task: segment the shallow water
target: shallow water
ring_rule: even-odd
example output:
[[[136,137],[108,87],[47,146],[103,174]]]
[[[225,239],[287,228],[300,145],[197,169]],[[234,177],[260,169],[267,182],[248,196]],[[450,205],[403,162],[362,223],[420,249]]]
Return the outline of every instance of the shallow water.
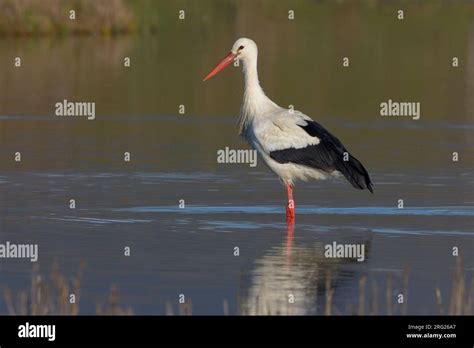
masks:
[[[151,314],[164,313],[165,302],[175,303],[180,292],[193,299],[193,314],[218,314],[223,312],[223,299],[228,301],[231,313],[280,313],[299,314],[324,313],[326,272],[330,271],[335,286],[333,311],[347,315],[357,303],[360,276],[366,276],[379,287],[379,313],[385,313],[384,291],[388,273],[394,277],[394,293],[402,286],[403,268],[410,266],[408,313],[436,313],[433,291],[437,285],[449,292],[455,260],[451,253],[452,246],[461,247],[468,276],[472,273],[474,264],[473,205],[457,203],[457,189],[468,187],[472,177],[423,177],[424,185],[437,192],[428,202],[424,195],[417,197],[415,186],[408,192],[410,205],[399,210],[394,202],[386,204],[387,197],[397,197],[399,188],[393,184],[391,175],[374,174],[374,182],[378,183],[374,195],[354,190],[347,183],[326,181],[299,185],[296,190],[297,217],[294,231],[288,231],[284,215],[284,189],[264,167],[252,175],[245,174],[245,170],[235,173],[74,173],[11,173],[1,177],[2,195],[6,198],[2,207],[2,239],[14,242],[27,241],[40,244],[40,265],[45,268],[57,260],[63,271],[73,273],[82,259],[87,263],[83,282],[81,312],[93,313],[95,303],[102,302],[111,283],[119,286],[121,303],[131,305],[136,313]],[[25,288],[32,264],[24,261],[8,260],[3,262],[1,270],[4,283],[13,288]],[[324,257],[324,245],[335,242],[365,244],[365,262],[348,259],[329,259]],[[295,304],[288,306],[284,300],[291,292],[296,298]],[[68,207],[70,197],[76,198],[77,206],[73,211]],[[124,246],[131,246],[131,257],[122,256]],[[436,196],[453,205],[438,205]],[[179,199],[186,199],[184,208],[179,207]],[[240,257],[233,254],[235,246],[239,247]],[[317,195],[324,204],[316,205]],[[240,189],[242,180],[246,183],[244,191]]]
[[[456,260],[451,251],[457,246],[463,258],[467,285],[474,271],[474,97],[474,28],[469,16],[474,10],[468,2],[450,6],[405,4],[406,12],[417,19],[395,24],[392,16],[398,4],[364,2],[359,8],[350,2],[316,4],[312,1],[293,3],[300,19],[287,22],[288,2],[279,2],[270,15],[262,4],[254,8],[247,2],[196,7],[186,23],[162,22],[156,35],[113,37],[67,37],[60,39],[0,38],[0,242],[38,243],[40,269],[46,274],[55,260],[69,280],[84,260],[86,265],[81,291],[80,314],[93,314],[97,303],[105,303],[111,283],[119,286],[121,306],[131,306],[136,314],[164,314],[167,301],[176,311],[179,293],[192,300],[193,314],[221,314],[226,300],[231,314],[324,314],[326,307],[326,284],[329,276],[334,290],[331,313],[342,314],[359,313],[360,284],[366,279],[364,313],[438,314],[434,289],[439,286],[446,307],[449,300]],[[201,79],[229,49],[234,39],[247,35],[259,43],[260,77],[267,94],[281,105],[294,105],[331,130],[367,168],[375,185],[375,194],[356,190],[344,181],[298,183],[295,189],[296,225],[288,227],[285,220],[285,189],[260,161],[255,169],[246,164],[218,164],[216,153],[227,146],[235,150],[248,147],[236,134],[242,84],[240,70],[231,68],[204,84]],[[0,260],[0,286],[16,291],[29,288],[32,264],[27,260]],[[54,104],[65,99],[97,102],[97,119],[58,119],[54,114]],[[421,120],[380,117],[379,104],[388,99],[421,102]],[[325,245],[334,243],[365,244],[365,261],[326,258],[324,252]],[[174,18],[176,9],[163,6],[160,16]],[[19,54],[23,59],[22,69],[13,68],[10,60]],[[339,62],[344,55],[351,56],[351,68],[344,70]],[[463,55],[458,69],[450,65],[452,55]],[[389,310],[386,304],[388,278],[393,280],[388,295],[393,302]],[[406,306],[394,302],[399,293],[407,295]],[[132,67],[125,70],[122,63],[125,56],[131,57]],[[22,152],[21,164],[13,160],[14,152]],[[131,152],[131,162],[122,161],[125,151]],[[131,257],[123,256],[125,246],[131,247]],[[452,152],[459,152],[459,161],[452,162]],[[71,199],[76,199],[76,209],[68,208]],[[294,295],[295,304],[288,304],[288,294]],[[178,114],[180,104],[185,106],[185,115]],[[7,310],[0,299],[0,314]],[[403,282],[409,268],[407,290]],[[234,247],[239,247],[240,256],[234,256]]]

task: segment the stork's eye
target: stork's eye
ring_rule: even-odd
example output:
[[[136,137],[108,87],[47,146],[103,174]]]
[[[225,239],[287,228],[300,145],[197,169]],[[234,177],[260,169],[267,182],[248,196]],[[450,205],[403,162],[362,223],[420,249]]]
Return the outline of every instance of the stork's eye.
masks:
[[[244,46],[240,46],[239,49],[240,50],[244,49]]]

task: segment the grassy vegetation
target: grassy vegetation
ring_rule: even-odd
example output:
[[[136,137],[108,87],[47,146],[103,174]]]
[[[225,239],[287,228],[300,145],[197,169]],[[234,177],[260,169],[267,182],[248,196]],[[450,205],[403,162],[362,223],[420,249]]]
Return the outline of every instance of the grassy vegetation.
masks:
[[[19,292],[14,297],[8,288],[4,288],[4,299],[8,314],[13,315],[80,315],[80,305],[81,283],[84,265],[80,266],[77,274],[69,281],[60,273],[58,265],[54,264],[49,279],[41,275],[37,266],[33,267],[30,288]],[[333,300],[335,292],[331,270],[324,271],[324,303],[318,310],[318,314],[331,315],[407,315],[409,304],[416,306],[409,301],[409,268],[407,267],[399,277],[388,272],[384,288],[379,287],[379,283],[364,276],[359,279],[359,293],[358,298],[344,309],[334,307]],[[458,257],[454,271],[450,296],[443,294],[437,285],[432,294],[433,302],[437,307],[437,313],[441,315],[474,315],[474,276],[468,282],[462,257]],[[229,304],[227,300],[222,301],[222,314],[227,315],[231,314],[244,315],[284,315],[293,314],[291,307],[283,304],[277,305],[268,301],[269,295],[263,291],[255,298],[246,300],[246,305],[242,304],[239,296],[236,313],[229,313]],[[124,308],[119,305],[119,293],[117,286],[112,286],[106,303],[96,305],[96,315],[134,315],[133,309],[129,307]],[[192,299],[188,298],[185,304],[179,304],[176,309],[170,301],[165,303],[165,315],[193,315]],[[394,293],[400,293],[404,294],[405,301],[399,305],[394,299]],[[385,304],[385,311],[381,311],[379,301],[382,297]],[[76,297],[75,303],[70,303],[69,299],[72,292]],[[248,309],[251,302],[257,304],[252,310]],[[268,305],[259,306],[260,302]],[[416,310],[423,311],[422,307]]]
[[[38,266],[34,266],[32,271],[30,288],[19,292],[14,296],[9,288],[4,288],[4,298],[8,314],[13,315],[78,315],[81,295],[81,284],[84,264],[81,264],[76,275],[70,281],[62,275],[57,264],[53,264],[49,279],[41,274]],[[117,287],[112,285],[106,304],[96,304],[96,313],[99,315],[132,315],[133,311],[130,307],[126,308],[120,307],[118,303],[119,296]],[[70,294],[74,294],[76,300],[71,303],[70,298]]]
[[[214,16],[219,16],[223,8],[231,8],[235,4],[231,1],[204,0],[200,1],[179,0],[47,0],[0,0],[0,36],[34,36],[57,35],[94,35],[98,34],[106,36],[133,33],[153,33],[157,31],[159,26],[168,25],[177,21],[178,9],[183,9],[190,14],[196,13],[204,8],[206,12]],[[74,11],[75,19],[71,18],[70,10]]]
[[[186,11],[186,17],[203,24],[214,22],[220,18],[230,18],[233,26],[250,25],[255,21],[259,25],[268,25],[267,21],[271,22],[284,20],[289,8],[298,13],[298,21],[306,20],[308,25],[315,28],[329,16],[337,26],[337,16],[344,14],[351,18],[351,13],[370,14],[374,21],[382,21],[382,25],[390,24],[383,14],[394,13],[400,8],[405,8],[409,20],[413,15],[422,21],[432,22],[441,15],[450,25],[451,30],[464,29],[466,23],[470,23],[474,9],[474,2],[438,0],[415,2],[408,0],[399,0],[395,2],[367,0],[356,1],[305,0],[169,0],[0,0],[0,35],[19,35],[28,36],[78,34],[96,34],[109,35],[142,32],[157,32],[160,27],[176,24],[179,10]],[[440,26],[436,29],[441,35],[448,30]],[[75,10],[75,20],[70,19],[70,10]],[[362,30],[371,30],[363,23],[359,23]],[[353,17],[352,24],[358,24],[357,18]],[[239,19],[239,13],[245,14]],[[409,31],[411,27],[407,26],[405,30]],[[299,16],[303,13],[310,15]]]
[[[34,35],[69,34],[98,34],[109,35],[134,31],[136,28],[133,13],[123,0],[71,0],[67,1],[61,0],[0,0],[0,35],[21,35],[30,36]],[[73,15],[70,11],[74,11]]]

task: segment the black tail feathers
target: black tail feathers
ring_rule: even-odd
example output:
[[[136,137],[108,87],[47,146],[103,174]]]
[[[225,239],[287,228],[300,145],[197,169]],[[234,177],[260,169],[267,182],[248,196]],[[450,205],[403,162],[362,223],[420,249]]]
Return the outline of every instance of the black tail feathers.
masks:
[[[364,189],[368,189],[373,194],[373,184],[370,179],[369,175],[367,171],[361,163],[354,157],[350,155],[349,161],[342,162],[342,166],[338,169],[345,177],[355,188],[363,190]]]

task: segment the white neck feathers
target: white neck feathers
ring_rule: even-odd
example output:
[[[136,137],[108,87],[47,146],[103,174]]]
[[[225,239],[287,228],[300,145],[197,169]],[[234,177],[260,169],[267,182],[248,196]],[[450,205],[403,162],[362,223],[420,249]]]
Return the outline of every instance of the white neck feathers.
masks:
[[[257,57],[254,59],[247,59],[243,62],[244,84],[244,91],[243,102],[239,122],[239,134],[246,137],[248,129],[254,118],[264,115],[268,111],[273,108],[278,108],[278,106],[266,96],[259,82],[257,68]]]

